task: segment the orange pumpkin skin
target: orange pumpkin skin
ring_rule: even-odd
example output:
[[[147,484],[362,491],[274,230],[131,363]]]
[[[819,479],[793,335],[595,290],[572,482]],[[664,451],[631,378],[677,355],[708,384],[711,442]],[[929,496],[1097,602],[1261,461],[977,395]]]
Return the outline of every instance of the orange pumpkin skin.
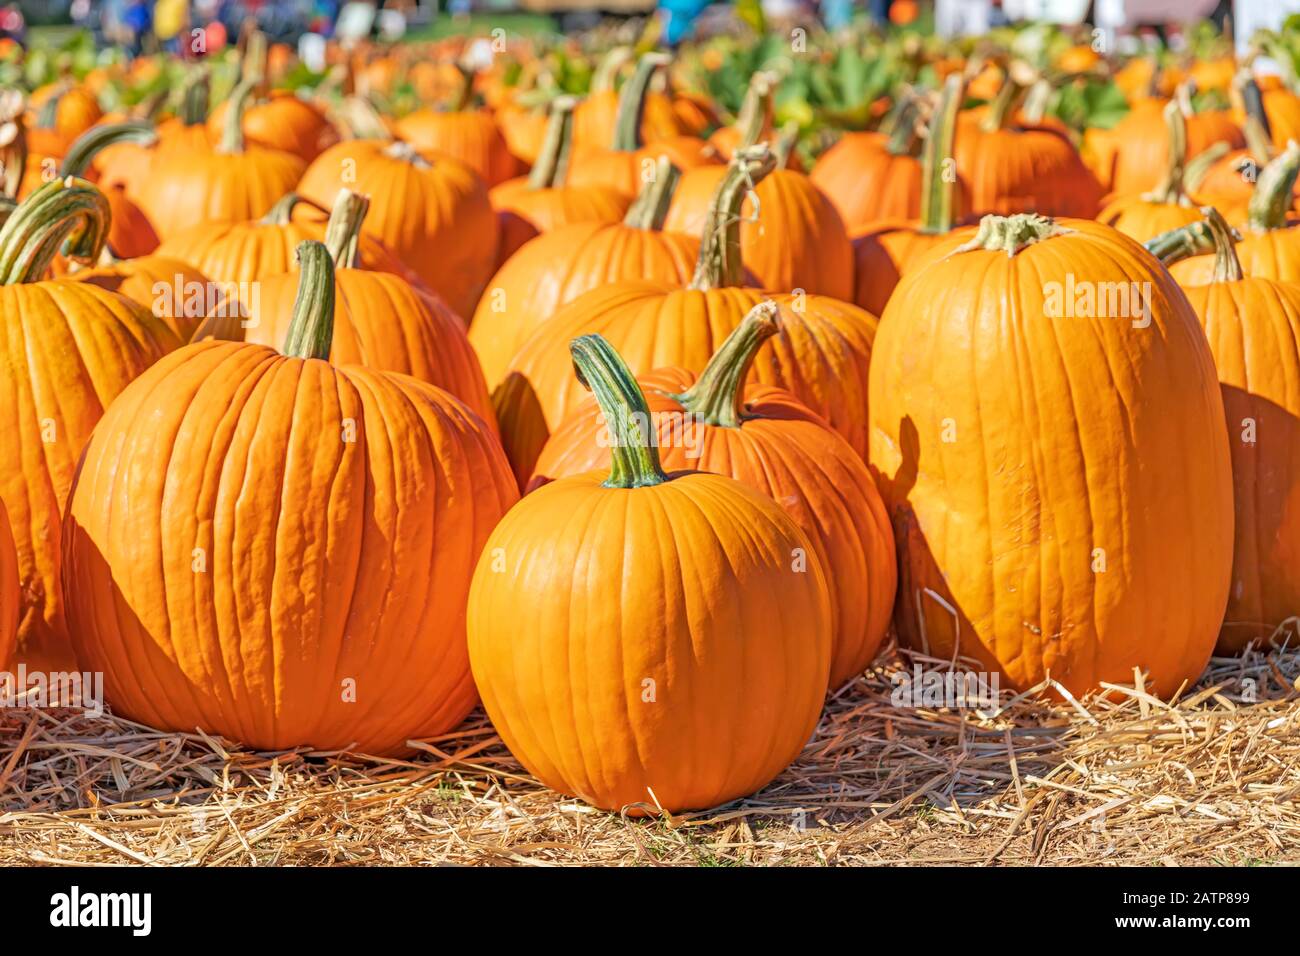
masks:
[[[545,109],[525,108],[511,104],[495,112],[494,118],[511,154],[516,158],[520,167],[529,168],[535,163],[542,150],[549,116]]]
[[[444,112],[431,109],[420,109],[398,120],[395,127],[396,135],[423,153],[436,153],[457,159],[475,171],[489,187],[495,186],[519,174],[520,168],[496,122],[489,113],[468,111]]]
[[[806,175],[785,169],[776,169],[763,178],[756,187],[757,206],[748,198],[742,207],[741,254],[742,262],[761,287],[784,291],[803,290],[849,301],[853,295],[853,250],[844,225],[833,203]],[[664,229],[700,237],[707,221],[712,196],[727,173],[727,166],[710,166],[687,171],[675,191]]]
[[[699,376],[680,369],[659,369],[639,379],[655,422],[661,463],[668,473],[688,471],[710,472],[731,477],[782,505],[811,542],[825,571],[831,600],[833,645],[829,687],[836,688],[865,668],[876,655],[888,628],[897,585],[893,535],[883,503],[861,457],[836,433],[789,392],[768,386],[750,385],[744,389],[745,416],[738,427],[715,426],[683,417],[686,410],[675,398],[695,385]],[[604,437],[604,419],[594,399],[588,398],[569,414],[542,449],[528,491],[555,479],[609,468],[610,453]]]
[[[604,187],[574,187],[532,188],[525,177],[501,183],[490,191],[490,200],[498,215],[501,229],[497,259],[501,265],[527,242],[540,234],[577,222],[615,223],[625,215],[630,200],[624,193]]]
[[[328,209],[342,187],[371,196],[371,205],[364,229],[427,283],[459,316],[469,317],[494,269],[499,226],[484,184],[472,170],[454,159],[440,157],[424,158],[401,146],[355,139],[338,144],[321,155],[304,173],[297,192]]]
[[[243,130],[248,142],[259,147],[294,154],[307,165],[325,150],[339,141],[339,134],[320,109],[290,91],[272,91],[266,101],[250,105],[246,110],[243,119]],[[220,139],[230,102],[226,100],[213,110],[207,121],[207,135],[214,141]]]
[[[713,154],[707,151],[707,144],[693,137],[677,137],[669,140],[658,140],[636,150],[598,149],[589,148],[576,150],[566,182],[569,187],[602,188],[611,189],[630,197],[634,197],[643,184],[643,175],[660,156],[667,156],[674,165],[683,171],[716,164]]]
[[[590,290],[627,279],[647,279],[677,285],[685,284],[692,276],[699,249],[698,241],[688,236],[614,223],[591,222],[563,226],[526,243],[493,277],[472,319],[469,335],[479,357],[489,388],[495,388],[508,373],[511,360],[529,337],[559,309]]]
[[[1222,424],[1223,407],[1207,345],[1186,299],[1161,266],[1135,243],[1104,226],[1080,220],[1058,221],[1059,235],[1031,216],[1000,225],[988,216],[977,235],[965,229],[931,252],[898,286],[882,320],[874,349],[870,382],[870,461],[893,521],[901,567],[896,622],[902,639],[945,660],[960,652],[1020,691],[1039,684],[1048,674],[1076,697],[1106,682],[1132,683],[1134,666],[1149,672],[1146,687],[1163,698],[1200,674],[1214,646],[1228,593],[1232,531],[1230,460]],[[1149,283],[1149,326],[1135,329],[1141,317],[1056,316],[1070,275],[1092,283]],[[1040,239],[1008,256],[1009,241],[1023,228]]]
[[[810,174],[813,183],[827,195],[838,211],[848,231],[853,234],[882,220],[915,219],[920,215],[921,164],[917,158],[907,153],[896,155],[887,150],[888,138],[876,132],[857,133],[851,132],[843,135],[838,142],[818,158]]]
[[[16,548],[6,509],[0,500],[0,669],[8,669],[16,646],[20,599],[20,583]]]
[[[449,731],[473,708],[476,698],[465,649],[464,612],[470,572],[489,530],[517,497],[506,463],[491,432],[467,407],[447,393],[409,377],[281,355],[260,345],[211,341],[191,344],[160,362],[114,403],[86,449],[67,511],[65,589],[79,660],[105,674],[105,693],[115,712],[163,729],[201,728],[261,749],[354,747],[361,752],[399,753],[408,739]]]
[[[948,233],[928,233],[921,231],[915,221],[880,223],[852,239],[855,281],[852,302],[874,315],[882,315],[890,297],[902,276],[931,249],[948,238]]]
[[[32,148],[37,152],[61,156],[64,149],[83,133],[99,122],[103,115],[95,96],[81,86],[66,87],[62,82],[55,82],[34,91],[30,99],[30,109],[27,122]],[[40,114],[51,96],[59,96],[54,108],[53,127],[39,126]]]
[[[574,142],[580,148],[598,147],[602,148],[608,143],[618,118],[619,98],[617,93],[609,89],[587,96],[575,109]],[[693,136],[692,132],[681,123],[670,99],[662,93],[648,93],[645,98],[638,135],[642,141],[649,143],[674,139],[681,136]]]
[[[1145,242],[1162,233],[1188,225],[1199,220],[1201,216],[1197,208],[1191,205],[1149,200],[1138,196],[1113,200],[1097,215],[1097,221],[1113,228],[1140,243]]]
[[[406,374],[450,392],[483,419],[490,431],[496,432],[495,418],[483,375],[461,319],[433,295],[392,274],[344,267],[335,271],[336,308],[331,362],[342,365],[362,365],[375,369]],[[251,310],[244,336],[245,341],[275,348],[284,344],[298,284],[298,274],[290,273],[261,280],[258,308]]]
[[[786,317],[780,333],[759,350],[749,380],[784,387],[832,425],[862,457],[866,449],[866,377],[878,320],[853,305],[823,296],[775,294],[752,288],[723,287],[704,291],[656,283],[630,280],[591,290],[557,312],[528,339],[511,362],[510,371],[494,398],[505,447],[521,483],[526,482],[549,434],[584,396],[567,363],[568,342],[576,336],[598,332],[617,348],[635,375],[670,366],[697,372],[703,369],[717,348],[756,304],[769,298],[778,303]]]
[[[208,278],[183,261],[160,255],[152,255],[116,262],[111,265],[78,271],[64,277],[69,281],[89,283],[123,296],[149,310],[169,327],[182,343],[188,342],[207,313],[206,307],[198,308],[198,300],[189,299],[196,290],[202,290],[206,298]]]

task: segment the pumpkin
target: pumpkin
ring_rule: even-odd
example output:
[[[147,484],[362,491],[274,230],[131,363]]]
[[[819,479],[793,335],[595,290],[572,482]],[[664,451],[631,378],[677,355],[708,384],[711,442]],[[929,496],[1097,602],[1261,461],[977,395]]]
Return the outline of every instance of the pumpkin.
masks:
[[[325,208],[331,208],[341,187],[370,196],[370,211],[366,219],[366,231],[417,274],[462,318],[472,315],[479,296],[494,271],[499,226],[483,181],[465,165],[449,157],[423,156],[407,144],[356,140],[342,142],[324,153],[305,171],[296,191]]]
[[[667,158],[662,157],[621,223],[590,221],[560,227],[526,243],[495,275],[474,314],[469,334],[479,356],[489,387],[494,389],[508,373],[510,361],[525,341],[561,307],[588,291],[625,279],[645,279],[680,285],[692,277],[700,243],[690,236],[661,231],[679,175]]]
[[[1097,220],[1118,230],[1139,242],[1144,242],[1165,232],[1199,221],[1201,215],[1186,194],[1184,179],[1187,157],[1187,121],[1177,101],[1170,101],[1163,112],[1169,135],[1165,176],[1154,190],[1139,195],[1120,198],[1109,203],[1097,216]]]
[[[51,156],[62,156],[69,144],[97,123],[103,115],[95,96],[87,90],[69,80],[60,80],[35,90],[30,99],[30,114],[27,125],[31,133],[34,151]]]
[[[618,113],[611,127],[605,127],[605,133],[613,129],[612,145],[608,149],[587,145],[581,133],[582,103],[575,113],[575,150],[569,168],[567,184],[576,187],[600,186],[615,189],[629,196],[635,195],[644,180],[645,173],[661,155],[667,155],[679,169],[687,169],[713,162],[704,141],[688,136],[657,137],[647,140],[642,135],[642,121],[651,81],[656,71],[668,62],[666,54],[648,53],[642,56],[634,73],[620,92]]]
[[[1243,227],[1243,239],[1235,249],[1246,276],[1284,281],[1300,281],[1300,230],[1289,212],[1300,167],[1300,146],[1293,142],[1260,172],[1249,203],[1247,219]],[[1216,268],[1214,255],[1204,254],[1176,262],[1170,268],[1171,274],[1184,286],[1209,284]]]
[[[637,68],[620,91],[616,89],[616,78],[623,67],[635,59],[635,52],[629,47],[614,47],[599,63],[587,95],[575,111],[574,139],[577,149],[599,149],[609,141],[609,132],[620,124],[628,122],[628,106],[634,107],[637,115],[630,137],[642,142],[655,143],[676,138],[689,131],[684,128],[668,96],[650,91],[650,83],[657,69],[668,64],[670,58],[663,54],[642,55],[637,61]],[[637,70],[645,71],[643,78],[637,76]]]
[[[0,668],[7,669],[16,647],[20,600],[20,583],[17,552],[12,531],[5,506],[0,500]]]
[[[541,233],[575,222],[592,221],[610,223],[619,221],[627,211],[629,200],[624,194],[607,187],[568,187],[564,185],[570,156],[572,111],[577,99],[572,97],[557,97],[552,103],[546,141],[529,176],[504,182],[490,190],[490,200],[499,217],[501,229],[497,255],[498,263],[503,263],[525,243]]]
[[[88,444],[70,497],[64,534],[64,592],[78,657],[89,670],[104,672],[105,695],[115,713],[165,730],[201,729],[261,749],[312,748],[397,754],[409,739],[449,731],[473,708],[476,698],[465,647],[464,615],[471,571],[490,529],[517,498],[507,464],[488,426],[457,398],[411,377],[326,362],[333,335],[333,272],[327,248],[310,240],[301,246],[300,289],[283,354],[261,345],[213,340],[190,344],[155,365],[111,406]]]
[[[831,614],[825,575],[807,537],[777,504],[732,478],[701,472],[666,474],[640,422],[649,421],[645,401],[629,369],[599,336],[583,336],[570,346],[579,375],[597,395],[614,439],[610,470],[554,480],[523,499],[492,532],[474,573],[467,614],[469,649],[474,678],[494,726],[517,759],[545,785],[598,807],[635,813],[676,812],[717,806],[762,788],[796,757],[816,726],[828,680]]]
[[[885,220],[859,232],[852,240],[854,260],[854,302],[874,315],[881,315],[901,276],[933,246],[943,241],[952,230],[962,199],[961,183],[948,161],[954,152],[956,130],[964,93],[963,77],[953,73],[946,80],[931,115],[921,166],[920,215],[917,220]]]
[[[956,170],[968,190],[972,214],[1035,212],[1045,215],[1093,217],[1098,212],[1102,193],[1100,184],[1083,162],[1067,135],[1054,125],[1029,123],[1015,117],[1012,107],[1023,88],[1013,69],[997,98],[986,107],[960,114],[954,157]]]
[[[78,260],[95,261],[101,252],[108,231],[108,202],[92,184],[72,178],[45,184],[21,204],[0,229],[0,411],[0,499],[6,504],[18,554],[22,601],[17,657],[32,670],[67,670],[73,665],[59,590],[61,517],[78,456],[102,412],[131,380],[181,343],[174,332],[145,308],[88,282],[42,281],[62,240],[71,236],[67,254]]]
[[[110,228],[107,245],[114,255],[129,259],[150,254],[159,246],[159,238],[150,221],[135,201],[130,198],[123,183],[101,184],[101,189],[110,205]],[[157,136],[150,124],[136,122],[94,127],[85,133],[71,144],[60,167],[60,176],[84,177],[90,171],[96,156],[102,149],[117,143],[134,143],[145,147],[157,141]]]
[[[751,375],[758,382],[786,387],[841,434],[860,455],[865,455],[866,397],[865,381],[876,324],[875,317],[846,302],[810,293],[777,293],[740,286],[744,278],[738,253],[741,203],[747,191],[774,167],[775,161],[766,145],[739,150],[718,193],[692,281],[686,286],[628,279],[593,289],[561,309],[521,346],[494,398],[504,443],[521,482],[526,482],[546,437],[581,397],[564,364],[566,344],[577,335],[599,333],[621,350],[636,374],[671,365],[698,372],[755,303],[771,298],[786,309],[787,321],[756,357]]]
[[[242,130],[242,115],[254,87],[246,82],[236,89],[226,119],[223,136],[214,149],[173,148],[154,158],[149,178],[136,198],[160,238],[164,241],[182,230],[201,224],[218,224],[251,220],[266,214],[280,197],[294,188],[303,173],[304,161],[290,153],[246,144]]]
[[[650,409],[661,462],[667,472],[697,471],[728,475],[781,504],[810,540],[826,573],[831,602],[833,646],[829,685],[833,690],[869,665],[884,638],[892,610],[896,578],[893,538],[885,508],[863,461],[845,441],[788,391],[744,383],[759,346],[778,331],[778,307],[770,301],[757,304],[724,342],[699,376],[680,369],[658,369],[638,379]],[[543,448],[529,486],[530,491],[554,479],[609,467],[610,451],[601,410],[594,399],[586,399],[568,415]]]
[[[473,93],[473,73],[463,69],[464,77],[461,89],[450,109],[442,110],[427,108],[417,109],[398,120],[395,126],[396,135],[422,153],[435,153],[456,159],[475,171],[490,188],[518,175],[519,166],[491,113],[471,108]]]
[[[337,198],[324,239],[334,261],[335,309],[330,359],[337,364],[352,364],[411,375],[456,395],[495,431],[495,419],[483,375],[461,319],[435,296],[392,273],[360,268],[360,230],[369,206],[365,198],[344,189]],[[243,340],[272,347],[285,341],[299,284],[298,275],[291,273],[261,279],[256,304],[243,324]]]
[[[1300,396],[1291,384],[1300,379],[1300,288],[1290,283],[1246,276],[1234,251],[1231,228],[1215,209],[1205,208],[1205,219],[1152,242],[1166,265],[1192,252],[1214,251],[1214,272],[1210,283],[1183,289],[1205,330],[1220,382],[1232,463],[1235,508],[1232,582],[1218,646],[1221,655],[1239,654],[1249,643],[1269,640],[1300,606],[1300,433]]]
[[[208,278],[183,261],[161,255],[147,255],[131,259],[113,259],[106,263],[68,273],[64,278],[70,281],[89,283],[118,294],[148,309],[174,332],[182,343],[190,340],[211,309],[222,304]]]
[[[188,150],[212,151],[213,142],[207,134],[206,121],[208,114],[209,77],[206,69],[196,68],[186,77],[180,92],[180,103],[176,116],[155,123],[153,140],[128,136],[102,145],[91,158],[91,168],[97,175],[97,184],[103,189],[121,185],[129,199],[138,204],[139,197],[151,175],[155,158],[170,151],[182,153]]]
[[[1160,264],[1127,237],[1092,221],[986,216],[975,233],[965,229],[938,247],[901,280],[882,318],[870,366],[870,462],[893,523],[901,568],[895,623],[902,641],[944,661],[962,655],[1019,691],[1041,687],[1048,676],[1076,698],[1109,682],[1130,683],[1136,667],[1148,672],[1146,687],[1163,699],[1199,676],[1213,650],[1228,592],[1232,533],[1231,474],[1221,399],[1208,346],[1185,297]]]
[[[833,203],[805,174],[778,167],[759,182],[741,209],[741,257],[744,265],[762,287],[789,291],[802,290],[848,300],[853,296],[853,251],[846,229]],[[711,199],[729,170],[723,166],[704,166],[687,171],[676,189],[664,226],[667,230],[701,237],[708,221]]]

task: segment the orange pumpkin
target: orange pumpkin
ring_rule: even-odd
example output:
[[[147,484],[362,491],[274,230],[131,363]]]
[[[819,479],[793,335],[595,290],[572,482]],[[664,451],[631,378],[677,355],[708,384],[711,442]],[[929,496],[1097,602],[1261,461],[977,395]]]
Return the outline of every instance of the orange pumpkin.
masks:
[[[865,453],[865,382],[876,318],[846,302],[810,293],[774,293],[740,286],[744,278],[739,257],[739,212],[745,192],[772,169],[775,162],[766,145],[739,150],[716,197],[710,226],[706,229],[694,278],[688,286],[630,279],[596,288],[571,302],[545,323],[521,346],[494,398],[507,451],[521,481],[526,481],[551,429],[557,426],[581,395],[568,373],[564,350],[573,337],[594,332],[606,336],[639,374],[667,365],[697,371],[703,368],[718,346],[757,302],[770,298],[788,308],[789,317],[778,336],[766,343],[755,360],[752,375],[757,382],[786,387],[846,438],[859,454]]]
[[[159,246],[159,238],[147,216],[129,196],[123,184],[100,184],[110,208],[111,222],[107,245],[114,255],[129,259],[150,254]],[[135,122],[94,127],[71,144],[60,167],[60,175],[82,177],[90,171],[97,155],[103,149],[114,144],[131,143],[146,147],[157,141],[157,135],[148,123]]]
[[[17,552],[6,508],[0,500],[0,668],[8,668],[16,646],[20,603],[20,583]]]
[[[635,57],[634,51],[628,47],[615,47],[601,61],[593,78],[589,94],[575,110],[574,140],[578,149],[601,149],[609,140],[610,131],[621,124],[634,123],[627,138],[643,142],[656,143],[689,134],[682,124],[670,98],[662,93],[651,92],[650,84],[656,71],[670,61],[664,54],[643,54],[637,62],[636,69],[620,90],[616,91],[615,81],[619,71]],[[636,109],[635,121],[628,120],[629,105]],[[647,71],[642,80],[637,71]]]
[[[0,499],[6,504],[18,553],[22,601],[17,657],[32,670],[67,670],[73,666],[58,583],[61,564],[60,529],[64,505],[81,449],[106,407],[130,381],[182,342],[165,324],[141,306],[87,282],[41,281],[64,237],[71,237],[68,255],[80,261],[94,261],[101,252],[108,230],[108,205],[102,194],[86,181],[69,178],[45,184],[21,204],[0,229],[0,394]]]
[[[163,241],[185,229],[201,223],[216,224],[246,221],[266,214],[280,197],[294,188],[303,173],[304,161],[290,153],[246,144],[242,130],[242,114],[254,87],[243,83],[232,96],[232,106],[227,113],[224,134],[215,149],[173,148],[155,157],[147,180],[136,199]]]
[[[61,157],[69,144],[97,123],[103,115],[95,96],[84,88],[68,80],[59,80],[34,91],[30,99],[30,115],[27,123],[32,139],[32,149],[40,154]]]
[[[403,752],[409,739],[445,733],[461,721],[477,701],[466,652],[464,615],[471,571],[490,529],[517,498],[503,454],[486,424],[452,395],[407,376],[329,363],[334,286],[329,255],[323,244],[304,242],[299,295],[283,355],[264,346],[220,340],[192,343],[155,365],[111,406],[85,451],[69,501],[65,531],[64,591],[79,661],[104,675],[105,695],[116,713],[168,731],[200,728],[259,749],[280,750],[300,746],[378,753]]]
[[[1207,207],[1205,220],[1181,230],[1179,239],[1161,237],[1165,264],[1192,251],[1214,250],[1214,272],[1211,282],[1183,289],[1204,328],[1221,385],[1232,464],[1235,509],[1232,584],[1217,650],[1224,655],[1239,654],[1250,642],[1268,641],[1300,606],[1300,416],[1300,398],[1292,384],[1300,379],[1300,287],[1284,282],[1245,276],[1235,253],[1230,228],[1217,211]]]
[[[825,570],[831,599],[833,646],[830,680],[832,690],[861,671],[872,661],[888,629],[896,581],[893,536],[882,502],[863,461],[843,439],[787,391],[744,383],[759,346],[778,331],[778,309],[772,301],[757,304],[724,342],[699,376],[680,369],[660,369],[639,378],[656,429],[655,442],[667,472],[700,471],[730,476],[781,504],[811,541]],[[537,462],[530,491],[553,479],[610,467],[610,451],[601,410],[592,398],[575,407],[548,441]]]
[[[304,172],[297,192],[326,208],[331,208],[341,187],[369,196],[371,204],[365,230],[418,275],[461,317],[470,316],[494,268],[499,226],[485,186],[473,171],[455,159],[421,155],[407,144],[356,140],[342,142],[324,153]]]
[[[207,277],[183,261],[161,255],[148,255],[132,259],[114,260],[110,263],[69,273],[64,278],[70,281],[89,283],[118,294],[148,309],[171,329],[182,343],[190,340],[213,305],[214,294]]]
[[[1163,112],[1169,135],[1166,175],[1155,189],[1149,192],[1117,199],[1108,204],[1097,216],[1097,220],[1118,230],[1139,242],[1144,242],[1165,232],[1199,221],[1201,215],[1187,196],[1184,181],[1187,158],[1187,126],[1183,111],[1177,102],[1171,100]]]
[[[557,228],[527,243],[495,274],[472,319],[469,336],[480,358],[489,387],[494,389],[504,378],[519,347],[562,306],[593,289],[627,279],[643,279],[681,285],[692,277],[699,252],[698,239],[661,230],[678,177],[677,170],[663,157],[621,223],[590,221]]]
[[[295,155],[305,164],[310,163],[325,150],[339,141],[339,134],[321,109],[289,90],[270,91],[267,96],[249,104],[244,111],[242,130],[247,143],[257,147]],[[229,99],[216,107],[207,119],[207,134],[214,143],[221,138],[230,104]]]
[[[1099,688],[1102,681],[1132,683],[1135,666],[1147,672],[1147,688],[1164,699],[1200,675],[1213,649],[1228,594],[1232,524],[1230,461],[1212,358],[1192,310],[1163,267],[1129,238],[1094,222],[1021,215],[984,217],[977,232],[963,229],[902,278],[879,325],[870,376],[870,461],[893,522],[901,566],[896,621],[901,640],[944,661],[962,655],[1022,692],[1051,678],[1076,697]]]
[[[599,336],[584,336],[571,345],[578,374],[594,391],[615,436],[611,470],[553,481],[518,503],[492,532],[474,575],[467,612],[470,660],[486,711],[511,752],[544,784],[603,808],[641,813],[709,808],[765,786],[798,754],[816,725],[826,687],[831,648],[829,599],[823,569],[806,536],[776,503],[731,478],[696,471],[666,475],[640,422],[648,421],[645,401],[628,368]]]
[[[403,116],[395,125],[396,135],[423,153],[436,153],[454,158],[475,171],[490,188],[518,175],[520,169],[492,115],[485,111],[471,108],[473,75],[466,72],[463,89],[450,110],[422,108]]]
[[[340,192],[330,219],[325,240],[334,261],[335,310],[330,360],[338,364],[352,364],[407,374],[445,390],[459,398],[495,430],[495,419],[483,375],[461,319],[435,296],[392,273],[368,270],[360,266],[360,231],[369,205],[364,198],[346,190]],[[300,280],[294,272],[263,278],[258,285],[259,293],[244,325],[244,341],[275,347],[285,341]]]

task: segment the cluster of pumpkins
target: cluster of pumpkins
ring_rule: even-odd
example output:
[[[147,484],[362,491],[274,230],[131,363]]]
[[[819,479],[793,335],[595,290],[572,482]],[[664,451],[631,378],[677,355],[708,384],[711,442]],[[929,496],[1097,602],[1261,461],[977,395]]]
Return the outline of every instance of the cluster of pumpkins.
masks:
[[[1133,679],[1166,698],[1199,676],[1211,654],[1265,639],[1300,606],[1300,232],[1290,220],[1300,153],[1248,72],[1237,78],[1243,116],[1195,114],[1186,88],[1133,103],[1159,120],[1159,158],[1134,159],[1122,132],[1076,144],[1056,121],[1029,112],[1035,81],[1008,64],[990,101],[967,109],[972,71],[953,70],[931,94],[901,92],[882,131],[846,135],[806,172],[771,114],[777,75],[757,73],[735,124],[710,131],[699,104],[662,83],[668,56],[611,54],[589,97],[550,97],[532,150],[509,146],[509,105],[475,106],[470,77],[453,108],[384,117],[359,100],[332,105],[268,89],[253,40],[244,80],[209,116],[200,74],[169,120],[98,116],[92,93],[69,83],[27,109],[6,99],[6,171],[19,162],[0,242],[0,665],[100,671],[114,712],[159,728],[214,732],[256,748],[390,752],[453,729],[481,700],[508,747],[543,783],[602,807],[676,811],[714,806],[760,789],[796,757],[815,727],[826,694],[869,667],[893,625],[906,644],[1001,675],[1005,685],[1078,696]],[[1159,162],[1155,183],[1130,178]]]

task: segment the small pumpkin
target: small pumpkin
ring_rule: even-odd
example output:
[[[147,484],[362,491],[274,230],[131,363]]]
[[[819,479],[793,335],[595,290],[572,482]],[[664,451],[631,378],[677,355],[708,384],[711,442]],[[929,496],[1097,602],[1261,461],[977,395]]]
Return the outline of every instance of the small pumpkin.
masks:
[[[666,474],[641,424],[649,419],[644,399],[629,369],[599,336],[583,336],[570,346],[579,376],[596,394],[614,438],[610,471],[559,479],[528,495],[493,530],[474,574],[467,615],[471,666],[488,715],[514,756],[545,785],[605,809],[644,813],[705,810],[766,786],[799,753],[816,725],[826,687],[831,650],[830,607],[824,572],[805,535],[778,505],[732,478],[701,472]],[[808,556],[806,565],[790,559],[797,552]]]
[[[901,565],[895,621],[902,641],[944,661],[962,655],[1018,691],[1041,687],[1048,676],[1075,697],[1099,689],[1102,682],[1132,683],[1135,667],[1147,672],[1147,689],[1164,699],[1200,675],[1213,649],[1228,595],[1232,533],[1231,467],[1212,357],[1192,310],[1163,267],[1131,239],[1093,221],[986,216],[976,231],[960,230],[901,280],[880,323],[870,367],[870,462],[893,523]]]
[[[213,340],[190,344],[155,365],[113,403],[87,446],[70,497],[64,534],[64,593],[79,661],[104,675],[105,696],[115,713],[166,730],[203,730],[261,749],[311,748],[397,754],[411,738],[443,734],[461,721],[477,701],[466,652],[464,615],[471,571],[488,533],[518,496],[499,446],[487,425],[454,396],[410,377],[327,362],[332,335],[334,281],[329,253],[321,243],[305,242],[301,252],[300,290],[283,354],[261,345]]]
[[[826,572],[832,610],[833,648],[829,687],[834,689],[864,669],[874,657],[888,629],[896,582],[893,536],[882,501],[861,457],[819,417],[783,389],[745,383],[758,347],[778,331],[778,307],[770,301],[757,304],[730,335],[698,376],[680,369],[659,369],[639,378],[655,428],[654,438],[664,470],[709,472],[730,476],[781,504],[812,543]],[[589,398],[571,412],[544,446],[529,486],[530,491],[554,479],[610,467],[610,444],[599,404]]]
[[[491,114],[484,110],[473,108],[473,73],[462,66],[463,77],[460,89],[449,109],[420,108],[402,117],[395,125],[396,135],[422,153],[435,153],[457,159],[475,171],[490,188],[519,175],[519,165]]]
[[[82,447],[106,408],[129,382],[182,342],[171,329],[142,306],[90,283],[43,279],[62,241],[69,239],[66,255],[78,261],[94,262],[101,253],[108,231],[108,201],[91,183],[73,178],[47,183],[22,202],[0,230],[0,476],[0,497],[5,503],[17,547],[22,599],[17,658],[32,670],[67,670],[73,665],[58,582],[61,567],[60,530],[64,505]]]

